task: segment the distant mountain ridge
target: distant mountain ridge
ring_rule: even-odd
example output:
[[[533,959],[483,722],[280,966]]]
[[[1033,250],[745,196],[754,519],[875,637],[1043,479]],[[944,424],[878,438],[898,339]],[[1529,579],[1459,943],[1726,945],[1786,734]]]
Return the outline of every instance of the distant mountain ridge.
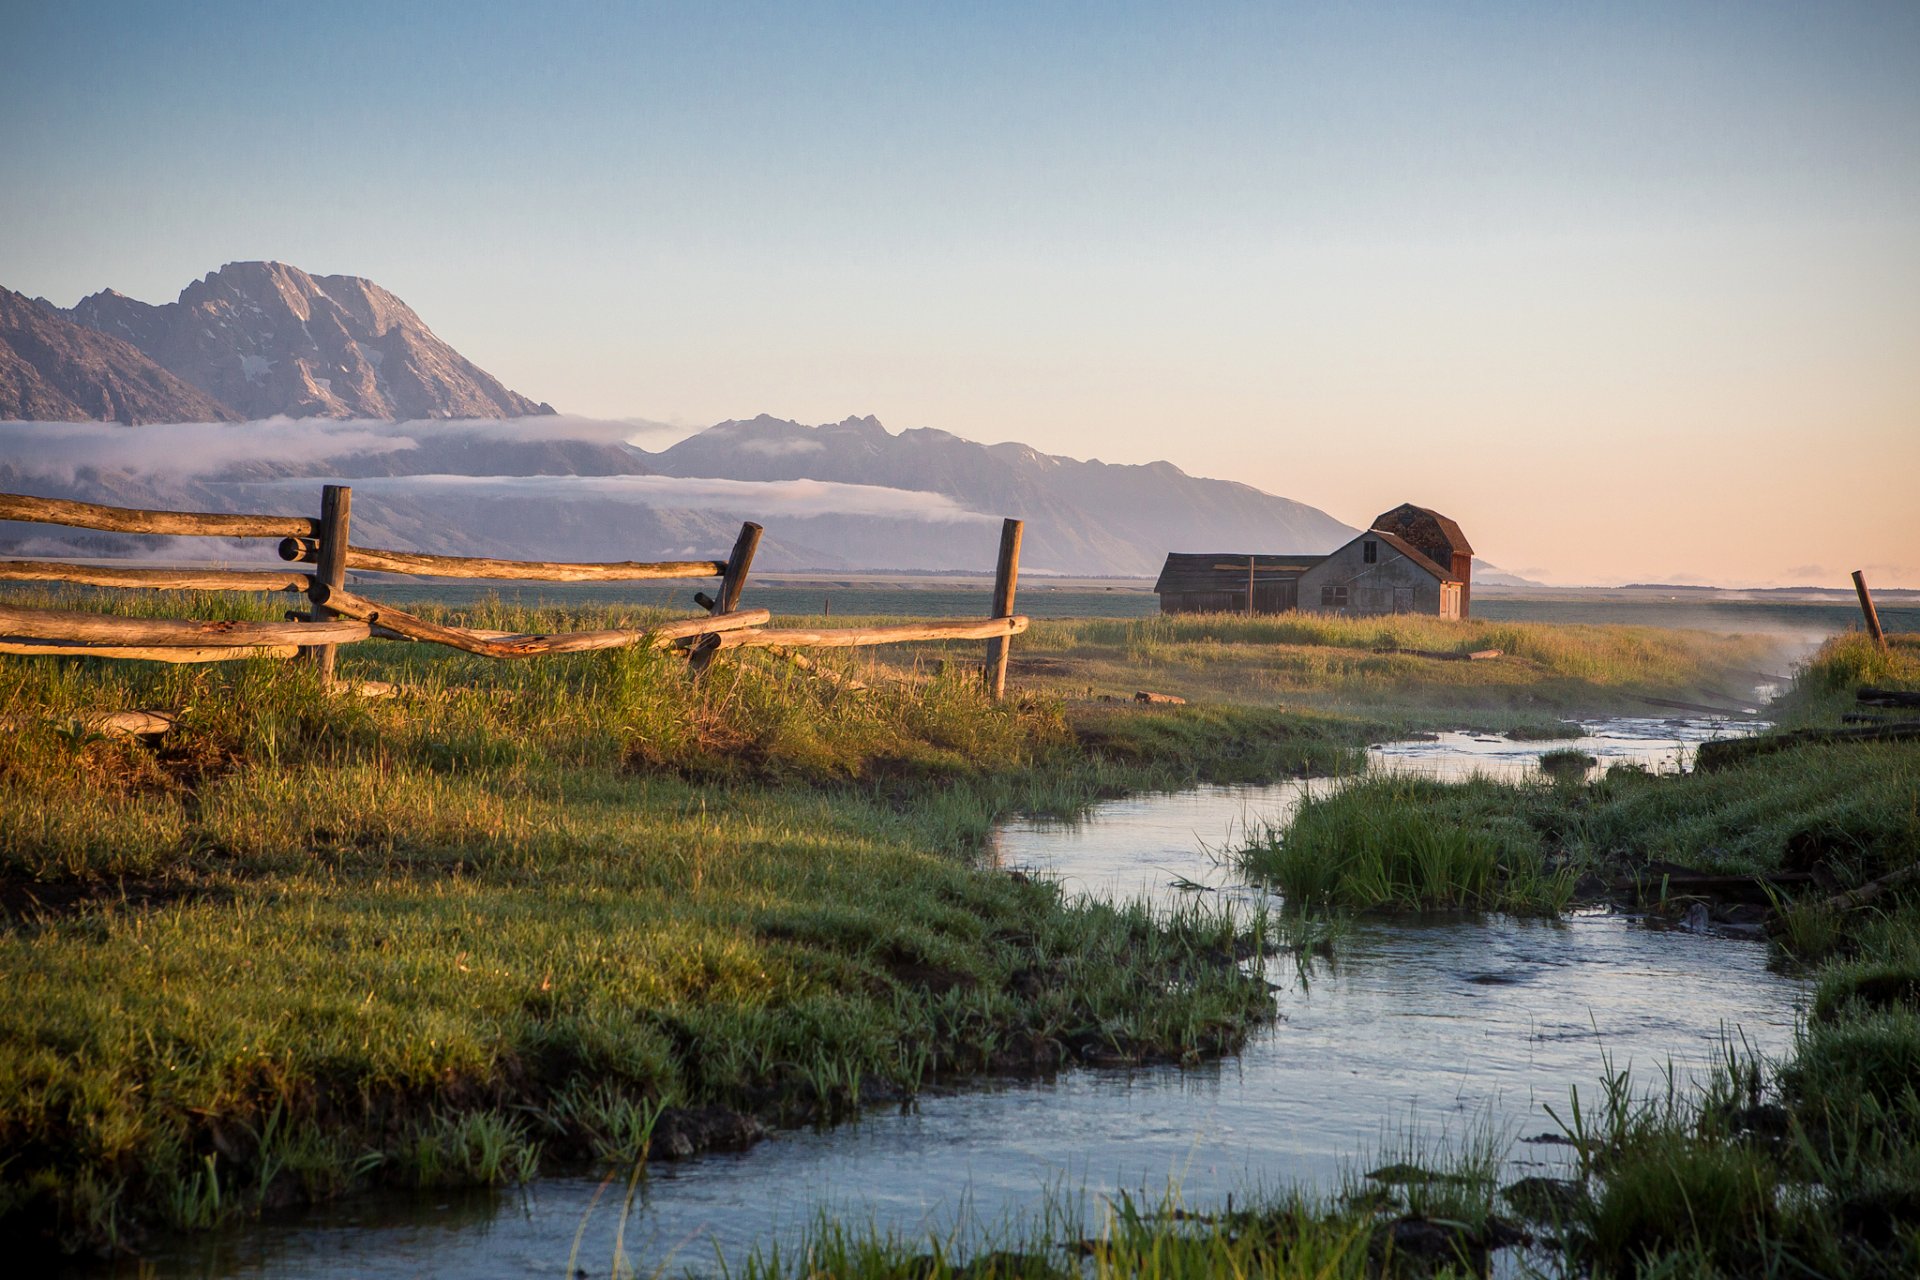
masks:
[[[232,409],[167,371],[131,344],[80,325],[49,304],[0,287],[0,418],[41,421],[112,421],[127,425],[182,421],[229,421],[240,417]]]
[[[1192,477],[1171,463],[1113,464],[1046,454],[1020,443],[983,445],[934,428],[889,432],[871,415],[816,427],[765,415],[720,423],[646,459],[660,475],[765,481],[812,480],[938,493],[977,513],[1018,516],[1027,522],[1023,557],[1031,566],[1063,572],[1147,575],[1157,571],[1168,550],[1272,549],[1316,553],[1331,550],[1358,532],[1316,508],[1236,482]]]
[[[555,417],[495,423],[250,423],[213,427],[157,427],[138,433],[139,448],[113,430],[21,427],[13,440],[0,439],[0,489],[121,505],[240,511],[300,511],[316,501],[318,480],[356,484],[356,541],[431,552],[564,560],[677,559],[723,551],[743,519],[766,525],[759,562],[767,570],[985,571],[991,567],[1000,516],[1026,521],[1023,563],[1029,573],[1140,577],[1156,572],[1168,551],[1329,551],[1355,532],[1321,510],[1235,482],[1195,478],[1166,462],[1127,466],[1048,455],[1023,444],[983,445],[940,430],[889,431],[869,416],[814,427],[767,416],[724,422],[653,454],[624,442],[605,425]],[[56,555],[50,530],[0,530],[0,544]]]

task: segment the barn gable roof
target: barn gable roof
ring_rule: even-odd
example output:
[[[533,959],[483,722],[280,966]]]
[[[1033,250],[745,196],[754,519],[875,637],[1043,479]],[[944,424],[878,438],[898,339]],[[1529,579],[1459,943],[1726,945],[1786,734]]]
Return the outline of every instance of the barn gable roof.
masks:
[[[1405,538],[1409,535],[1420,536],[1418,526],[1429,521],[1454,554],[1470,554],[1474,551],[1457,522],[1435,511],[1409,503],[1404,503],[1376,517],[1372,524],[1372,529],[1393,532]]]

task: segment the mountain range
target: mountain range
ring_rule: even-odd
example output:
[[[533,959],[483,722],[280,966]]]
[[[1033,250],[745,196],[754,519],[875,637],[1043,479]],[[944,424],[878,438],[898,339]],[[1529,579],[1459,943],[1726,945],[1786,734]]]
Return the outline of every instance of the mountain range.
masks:
[[[119,421],[126,424],[252,419],[274,416],[395,419],[502,418],[554,413],[551,407],[518,395],[435,335],[403,301],[369,280],[345,275],[313,275],[279,262],[236,262],[193,282],[173,302],[154,306],[109,289],[85,297],[70,310],[8,292],[0,313],[0,419]]]
[[[871,415],[815,426],[766,415],[722,422],[655,453],[630,445],[617,425],[564,417],[505,386],[440,339],[394,294],[361,277],[311,274],[279,262],[229,263],[157,307],[106,289],[67,309],[0,289],[0,420],[15,419],[0,453],[0,489],[128,505],[224,510],[305,509],[320,478],[354,482],[356,542],[437,552],[556,559],[662,558],[723,551],[742,518],[766,524],[760,562],[768,569],[978,570],[989,567],[1000,515],[1026,519],[1025,562],[1037,572],[1130,576],[1155,573],[1168,550],[1327,552],[1356,531],[1319,509],[1239,483],[1190,476],[1171,463],[1116,464],[1051,455],[1019,443],[982,444],[933,428],[891,432]],[[50,529],[0,528],[0,547],[58,553]],[[38,425],[91,422],[142,424],[139,430]],[[97,536],[66,544],[93,553],[105,546]],[[1381,494],[1382,509],[1408,496]]]

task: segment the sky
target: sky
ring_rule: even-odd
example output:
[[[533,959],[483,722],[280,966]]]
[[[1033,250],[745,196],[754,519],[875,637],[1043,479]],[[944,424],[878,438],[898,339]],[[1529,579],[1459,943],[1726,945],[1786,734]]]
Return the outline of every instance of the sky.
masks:
[[[1554,583],[1845,584],[1856,567],[1880,584],[1920,583],[1920,4],[886,4],[88,4],[0,0],[0,284],[65,306],[104,286],[158,303],[226,261],[265,258],[373,279],[405,299],[443,338],[515,389],[574,414],[698,425],[765,412],[814,423],[856,415],[1115,462],[1168,461],[1311,503],[1352,524],[1408,499],[1454,515],[1488,559]]]

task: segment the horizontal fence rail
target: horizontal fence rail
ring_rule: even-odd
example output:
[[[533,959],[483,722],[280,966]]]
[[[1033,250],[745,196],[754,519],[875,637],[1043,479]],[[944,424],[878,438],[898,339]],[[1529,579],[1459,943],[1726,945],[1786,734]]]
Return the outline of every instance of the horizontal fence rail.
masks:
[[[540,635],[505,634],[475,630],[430,622],[401,610],[317,585],[312,600],[343,617],[373,624],[411,640],[435,643],[488,657],[515,658],[631,647],[646,644],[664,648],[679,639],[761,625],[771,618],[767,610],[752,610],[663,624],[648,629],[620,629]]]
[[[567,582],[622,581],[719,577],[726,573],[726,561],[618,562],[582,563],[521,561],[402,552],[348,546],[345,558],[345,568],[422,576]],[[317,539],[283,539],[278,552],[284,560],[311,563],[318,561]]]
[[[70,564],[59,562],[23,560],[0,560],[0,581],[67,582],[102,587],[251,592],[307,592],[312,582],[311,575],[295,571],[241,571],[147,568],[113,565]]]
[[[262,622],[133,618],[62,610],[46,610],[0,605],[0,636],[16,638],[153,647],[197,646],[212,647],[301,644],[351,643],[369,637],[367,624],[355,620],[315,622]]]
[[[867,627],[820,629],[784,628],[761,628],[727,633],[718,637],[720,649],[783,646],[796,648],[881,646],[891,644],[919,642],[997,639],[1025,632],[1030,621],[1022,615],[981,621],[918,622]]]
[[[195,664],[254,658],[286,659],[297,656],[298,645],[236,645],[202,646],[186,645],[154,646],[70,643],[57,640],[34,640],[11,636],[0,637],[0,656],[72,656],[108,659],[154,661],[181,664]]]
[[[450,556],[357,547],[350,544],[351,488],[326,484],[318,517],[152,511],[0,493],[0,520],[52,523],[113,532],[190,536],[279,538],[281,559],[309,564],[313,570],[172,569],[20,559],[0,560],[0,582],[68,582],[98,587],[306,593],[311,612],[289,612],[283,623],[130,618],[82,611],[33,609],[0,604],[0,655],[85,656],[183,662],[308,655],[331,682],[337,646],[377,638],[433,643],[483,657],[513,659],[646,646],[683,652],[696,676],[724,649],[764,649],[842,688],[863,689],[859,682],[821,668],[798,650],[984,639],[987,643],[986,686],[994,698],[1003,691],[1008,641],[1030,625],[1013,611],[1022,523],[1005,520],[988,617],[979,620],[925,621],[847,628],[771,628],[769,610],[738,607],[763,528],[746,521],[726,559],[576,563]],[[505,633],[434,622],[345,590],[347,570],[436,577],[548,582],[609,582],[718,577],[716,592],[693,597],[707,614],[643,627],[546,634]]]
[[[178,512],[124,508],[72,501],[0,493],[0,520],[57,524],[103,531],[162,535],[278,538],[315,536],[319,531],[319,521],[306,517]]]

